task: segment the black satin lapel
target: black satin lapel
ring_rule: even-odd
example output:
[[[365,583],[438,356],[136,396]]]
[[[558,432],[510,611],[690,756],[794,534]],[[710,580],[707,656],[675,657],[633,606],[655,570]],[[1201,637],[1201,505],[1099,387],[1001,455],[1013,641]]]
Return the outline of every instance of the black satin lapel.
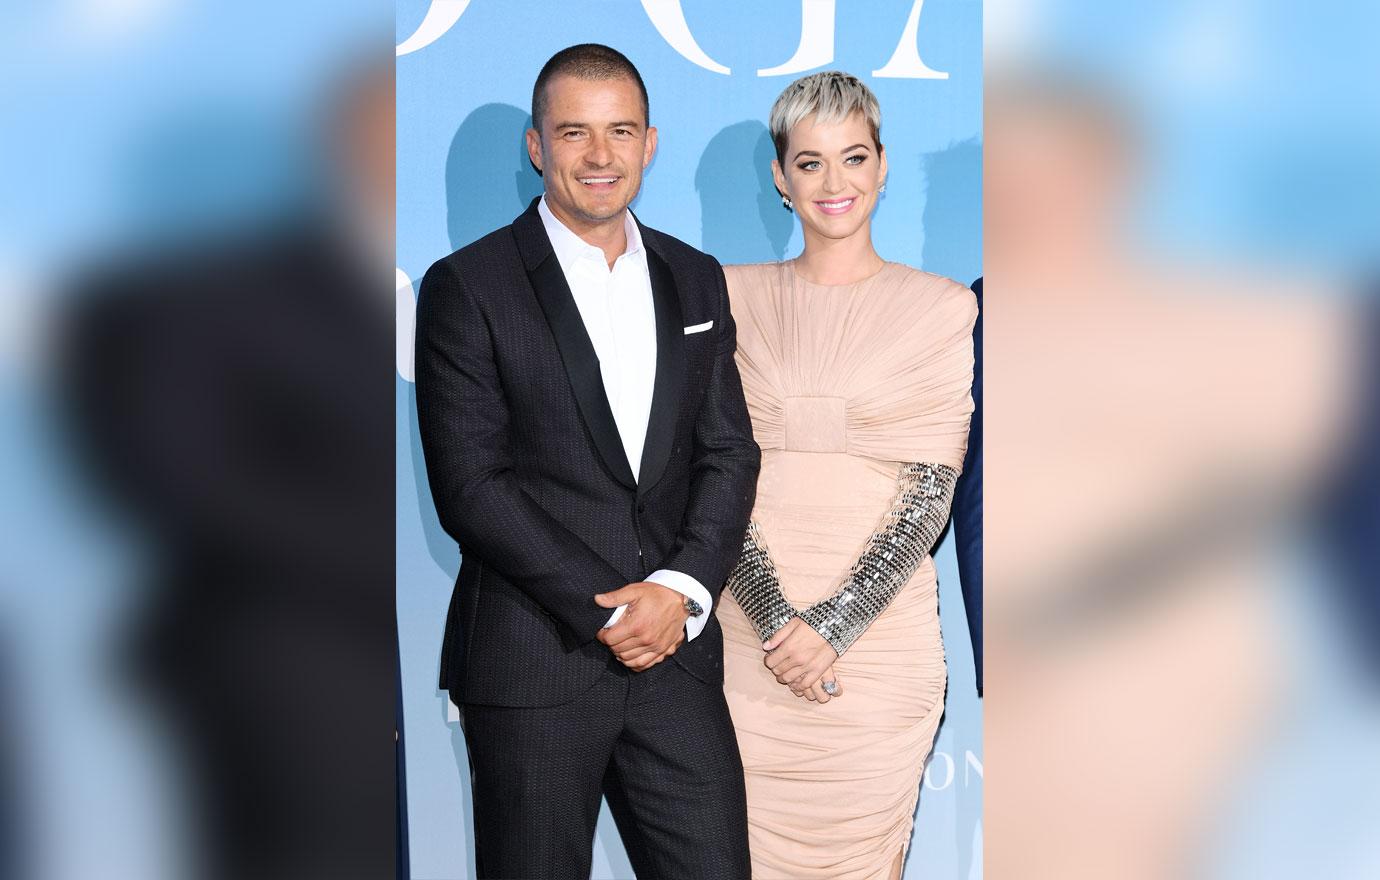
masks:
[[[567,374],[584,420],[599,453],[615,478],[629,488],[636,486],[603,385],[598,358],[557,258],[552,253],[527,274],[554,335]]]
[[[655,251],[647,249],[647,258],[655,311],[657,334],[657,359],[653,398],[639,473],[638,490],[642,495],[654,486],[663,475],[674,439],[685,374],[684,327],[679,295],[669,266]]]
[[[513,234],[523,262],[524,268],[530,275],[543,261],[554,253],[540,217],[538,209],[540,197],[532,200],[527,209],[515,219],[512,225]]]

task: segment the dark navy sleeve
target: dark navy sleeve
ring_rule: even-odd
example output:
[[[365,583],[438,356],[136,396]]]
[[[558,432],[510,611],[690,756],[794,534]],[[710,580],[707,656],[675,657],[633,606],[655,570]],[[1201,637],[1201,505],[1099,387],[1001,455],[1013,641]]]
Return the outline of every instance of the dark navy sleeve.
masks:
[[[983,434],[982,371],[982,278],[971,285],[978,302],[979,312],[974,328],[974,373],[972,393],[974,405],[967,448],[961,476],[957,484],[952,510],[959,574],[972,646],[977,690],[980,697],[983,692],[982,606],[983,556],[982,526],[983,522],[982,491]]]
[[[1380,431],[1380,299],[1374,296],[1361,300],[1364,360],[1351,437],[1324,495],[1321,522],[1323,540],[1332,563],[1342,626],[1350,629],[1351,642],[1372,686],[1380,685],[1380,574],[1380,458],[1380,445],[1375,440]],[[1373,293],[1380,293],[1380,283],[1375,284]]]

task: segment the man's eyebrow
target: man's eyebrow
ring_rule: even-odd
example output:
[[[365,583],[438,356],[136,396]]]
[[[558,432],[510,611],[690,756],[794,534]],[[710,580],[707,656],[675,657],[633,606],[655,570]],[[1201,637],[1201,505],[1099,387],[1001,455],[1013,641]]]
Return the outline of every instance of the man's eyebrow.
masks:
[[[636,121],[620,121],[616,122],[610,123],[609,127],[612,128],[618,127],[631,128],[641,128],[641,123]]]
[[[558,130],[569,128],[589,128],[588,123],[571,121],[558,122],[554,127]]]

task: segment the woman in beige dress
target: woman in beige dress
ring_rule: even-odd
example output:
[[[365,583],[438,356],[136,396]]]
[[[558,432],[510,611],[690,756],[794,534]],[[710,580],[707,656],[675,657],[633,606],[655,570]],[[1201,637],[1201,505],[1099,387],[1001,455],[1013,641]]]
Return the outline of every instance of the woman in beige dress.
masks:
[[[728,288],[738,331],[738,363],[762,461],[756,503],[740,560],[718,612],[725,636],[725,685],[745,768],[754,878],[899,878],[910,838],[923,767],[943,711],[946,675],[931,550],[945,523],[964,454],[970,417],[975,297],[957,282],[881,259],[872,245],[869,222],[888,175],[876,98],[856,77],[829,71],[799,79],[784,91],[771,111],[770,126],[778,156],[771,169],[786,208],[794,210],[804,228],[804,251],[794,261],[727,267]]]

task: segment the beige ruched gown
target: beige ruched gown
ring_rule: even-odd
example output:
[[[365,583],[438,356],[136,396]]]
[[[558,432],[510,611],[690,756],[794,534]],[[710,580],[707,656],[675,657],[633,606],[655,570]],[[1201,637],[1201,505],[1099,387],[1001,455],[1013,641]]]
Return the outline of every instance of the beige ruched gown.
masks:
[[[828,286],[807,282],[789,262],[725,267],[737,331],[737,360],[762,464],[753,516],[777,571],[786,599],[798,611],[835,593],[896,495],[898,472],[904,463],[927,462],[961,469],[972,408],[974,295],[952,280],[889,262],[872,277],[850,285]],[[844,695],[824,705],[795,696],[765,669],[760,639],[728,589],[716,610],[725,635],[725,688],[745,767],[753,876],[759,880],[778,878],[885,878],[909,843],[922,773],[943,710],[946,676],[933,563],[927,553],[909,582],[834,665]]]

